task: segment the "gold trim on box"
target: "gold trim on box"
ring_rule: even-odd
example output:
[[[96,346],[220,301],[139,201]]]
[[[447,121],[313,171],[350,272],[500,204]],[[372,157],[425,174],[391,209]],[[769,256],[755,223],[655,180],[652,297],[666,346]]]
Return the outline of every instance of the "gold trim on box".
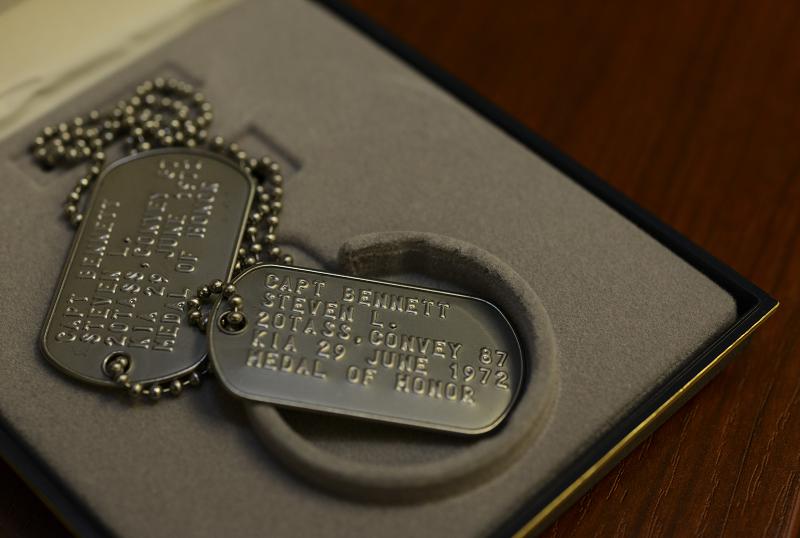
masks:
[[[542,526],[554,512],[558,509],[571,497],[600,473],[617,457],[621,455],[627,448],[639,441],[639,437],[662,416],[669,410],[690,390],[713,370],[727,355],[755,331],[778,307],[780,303],[776,304],[697,374],[630,432],[547,505],[514,534],[514,538],[521,538],[543,530]]]

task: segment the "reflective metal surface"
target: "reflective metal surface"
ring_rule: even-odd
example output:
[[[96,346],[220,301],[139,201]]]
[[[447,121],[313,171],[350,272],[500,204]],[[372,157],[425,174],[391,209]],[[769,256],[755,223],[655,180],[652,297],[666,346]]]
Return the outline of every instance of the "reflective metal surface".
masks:
[[[84,218],[75,238],[43,330],[42,347],[46,356],[69,374],[89,382],[112,384],[102,365],[109,359],[120,355],[130,357],[129,379],[134,382],[158,381],[186,372],[196,366],[206,355],[205,335],[188,325],[183,306],[197,286],[214,278],[229,278],[254,192],[253,182],[231,162],[206,152],[178,149],[152,151],[123,159],[108,168],[99,179]]]
[[[466,434],[479,434],[493,429],[506,416],[520,389],[522,374],[522,354],[516,335],[504,315],[494,305],[476,298],[439,291],[282,266],[260,265],[247,270],[234,281],[238,294],[242,296],[246,326],[232,329],[226,318],[231,309],[224,300],[216,304],[208,324],[209,351],[215,373],[229,391],[243,398],[281,405]]]

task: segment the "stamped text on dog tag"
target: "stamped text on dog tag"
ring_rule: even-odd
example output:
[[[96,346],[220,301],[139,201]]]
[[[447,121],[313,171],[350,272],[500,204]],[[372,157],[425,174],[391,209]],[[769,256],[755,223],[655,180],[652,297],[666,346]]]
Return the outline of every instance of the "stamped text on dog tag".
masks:
[[[157,382],[191,370],[207,355],[204,335],[188,325],[184,305],[199,283],[224,275],[230,276],[255,189],[252,180],[232,163],[210,153],[181,149],[155,150],[123,159],[110,166],[99,178],[83,220],[76,235],[43,330],[42,347],[46,356],[67,373],[86,381],[103,384],[113,384],[103,367],[110,358],[126,356],[131,364],[127,376],[135,383]]]
[[[520,389],[523,365],[520,344],[508,320],[496,306],[477,298],[434,290],[284,266],[258,265],[244,272],[233,282],[241,299],[244,323],[234,327],[225,321],[231,310],[224,299],[214,306],[208,325],[209,351],[215,373],[228,390],[242,398],[287,406],[466,434],[485,433],[499,424],[508,413]]]

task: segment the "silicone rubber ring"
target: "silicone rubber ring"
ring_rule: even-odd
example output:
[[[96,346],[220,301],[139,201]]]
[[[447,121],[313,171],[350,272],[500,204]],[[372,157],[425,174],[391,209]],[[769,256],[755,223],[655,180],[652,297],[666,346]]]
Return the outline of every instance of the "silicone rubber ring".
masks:
[[[456,285],[499,306],[511,320],[522,343],[525,360],[524,384],[519,398],[505,422],[493,432],[476,439],[447,458],[416,463],[367,463],[332,453],[318,446],[293,428],[279,409],[267,404],[247,402],[248,415],[261,440],[286,465],[311,482],[336,493],[371,501],[416,502],[451,494],[486,482],[510,465],[523,450],[528,448],[547,422],[558,392],[557,346],[549,317],[535,292],[510,266],[485,250],[466,242],[437,234],[413,232],[385,232],[358,236],[347,241],[339,250],[339,265],[343,272],[359,276],[375,276],[404,273],[417,273]]]

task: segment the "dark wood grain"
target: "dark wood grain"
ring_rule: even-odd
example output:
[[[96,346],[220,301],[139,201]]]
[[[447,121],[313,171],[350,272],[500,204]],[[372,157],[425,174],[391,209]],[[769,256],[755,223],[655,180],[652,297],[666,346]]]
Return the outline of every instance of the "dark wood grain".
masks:
[[[27,486],[4,461],[0,458],[0,537],[56,537],[69,535],[60,522],[47,508],[43,503]]]
[[[800,3],[751,0],[597,2],[593,0],[512,1],[442,0],[436,2],[352,0],[352,4],[515,116],[669,224],[781,300],[781,308],[726,370],[547,530],[546,536],[800,536],[800,99]],[[6,469],[0,467],[0,533],[20,533],[33,521],[29,534],[54,533],[58,523]]]
[[[796,2],[745,1],[613,2],[582,1],[441,1],[433,2],[352,0],[352,4],[519,119],[652,212],[782,301],[782,307],[727,369],[555,523],[545,536],[800,536],[800,217],[800,4]]]

